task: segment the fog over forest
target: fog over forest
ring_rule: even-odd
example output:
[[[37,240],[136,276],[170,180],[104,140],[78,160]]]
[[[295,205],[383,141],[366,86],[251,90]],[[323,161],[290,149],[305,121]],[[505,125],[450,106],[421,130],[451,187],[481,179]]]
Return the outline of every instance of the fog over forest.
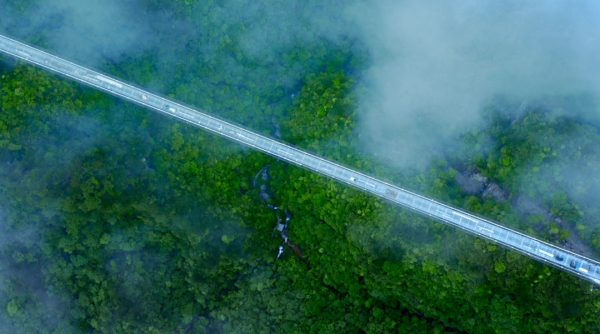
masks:
[[[265,330],[273,332],[440,332],[482,333],[557,332],[590,333],[600,330],[596,321],[600,306],[600,292],[582,280],[446,225],[192,127],[0,55],[0,332],[85,333],[250,333]],[[0,33],[241,124],[352,167],[481,215],[559,246],[597,258],[600,251],[600,109],[600,3],[596,1],[490,1],[296,0],[283,2],[240,0],[0,0]],[[293,212],[290,237],[300,248],[287,248],[282,258],[274,261],[281,238],[271,236],[277,218],[266,202]],[[268,165],[268,201],[252,182],[257,172]],[[497,196],[485,194],[491,185],[498,188]]]
[[[383,160],[400,167],[421,165],[438,155],[463,132],[480,124],[484,106],[498,96],[525,101],[538,101],[559,96],[590,96],[597,99],[600,88],[600,21],[600,4],[594,1],[584,1],[577,4],[561,1],[540,2],[530,1],[469,1],[449,3],[434,1],[351,1],[344,4],[344,21],[314,11],[315,3],[291,3],[268,6],[240,1],[226,1],[212,11],[210,20],[224,25],[244,22],[248,30],[240,37],[240,45],[258,59],[270,58],[295,43],[310,43],[320,38],[336,45],[342,36],[351,36],[368,52],[369,61],[362,79],[369,90],[360,96],[360,114],[358,128],[367,135],[362,139],[365,150],[379,154]],[[122,57],[139,55],[150,50],[157,53],[159,64],[166,71],[175,63],[184,63],[186,59],[170,59],[164,49],[183,47],[201,33],[187,20],[167,11],[151,11],[144,1],[49,0],[38,3],[25,15],[25,20],[11,20],[10,11],[5,11],[0,27],[23,38],[43,37],[47,48],[63,56],[99,68],[103,59],[117,63]],[[598,121],[599,107],[595,104],[574,116]],[[158,30],[177,36],[171,43],[158,37]],[[210,54],[215,45],[205,45],[206,54]],[[52,28],[52,33],[39,33],[47,28]]]
[[[428,1],[384,1],[360,6],[357,14],[362,40],[368,45],[372,60],[365,79],[374,92],[373,96],[365,98],[361,107],[361,124],[371,135],[365,144],[368,149],[379,153],[400,166],[426,162],[433,156],[440,153],[464,131],[480,125],[483,108],[497,96],[529,102],[538,101],[558,96],[591,95],[597,98],[600,91],[600,22],[600,4],[591,0],[575,4],[565,1],[470,1],[450,2]],[[576,116],[599,121],[599,108],[595,105]]]

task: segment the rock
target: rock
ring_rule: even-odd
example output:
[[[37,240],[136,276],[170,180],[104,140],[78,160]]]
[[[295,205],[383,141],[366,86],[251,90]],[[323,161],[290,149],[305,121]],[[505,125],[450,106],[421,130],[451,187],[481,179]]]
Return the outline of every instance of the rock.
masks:
[[[260,186],[260,196],[266,203],[270,197],[270,196],[267,191],[267,186],[264,184]]]
[[[274,135],[276,138],[281,139],[281,134],[280,125],[276,122],[274,117],[272,117],[271,120],[272,123],[275,128]]]
[[[467,172],[465,173],[457,173],[455,180],[461,187],[466,192],[470,194],[477,195],[481,194],[485,188],[485,182],[484,182],[477,178],[473,177],[474,173]]]
[[[481,183],[486,184],[488,183],[488,178],[486,177],[478,171],[475,171],[471,173],[471,178],[476,181]]]
[[[492,182],[493,183],[489,183],[485,190],[483,192],[482,197],[488,197],[501,201],[506,201],[507,199],[507,195],[505,191],[498,185],[497,184]]]
[[[456,174],[455,180],[465,192],[474,195],[493,198],[500,201],[506,201],[508,197],[505,191],[497,184],[493,182],[489,182],[489,179],[476,170],[472,170]]]

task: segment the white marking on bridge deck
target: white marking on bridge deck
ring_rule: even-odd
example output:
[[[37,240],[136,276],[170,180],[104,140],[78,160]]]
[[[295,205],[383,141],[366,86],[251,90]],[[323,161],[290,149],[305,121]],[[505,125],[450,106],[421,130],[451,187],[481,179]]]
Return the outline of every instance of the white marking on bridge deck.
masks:
[[[365,181],[362,181],[367,185],[373,187],[371,188],[376,188],[376,185]]]
[[[478,229],[482,230],[480,231],[485,231],[491,234],[494,233],[493,230],[485,228],[478,226]]]
[[[26,52],[21,50],[17,50],[17,52],[22,54],[25,55],[25,56],[30,58],[31,56],[32,55]]]
[[[237,135],[241,137],[250,141],[255,142],[255,139],[254,139],[247,137],[240,133],[236,133]]]
[[[94,76],[99,80],[109,84],[111,84],[120,88],[123,88],[123,85],[115,81],[99,75]]]
[[[470,221],[474,221],[474,219],[473,218],[459,213],[455,211],[452,212],[452,213],[462,218],[466,219]]]
[[[552,254],[543,250],[539,249],[538,250],[539,252],[548,256],[553,257],[554,257],[554,254]]]

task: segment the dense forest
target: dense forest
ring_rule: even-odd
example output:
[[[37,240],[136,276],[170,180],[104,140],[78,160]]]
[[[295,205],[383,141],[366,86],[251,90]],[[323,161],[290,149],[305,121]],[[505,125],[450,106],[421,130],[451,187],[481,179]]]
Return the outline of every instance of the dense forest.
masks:
[[[0,70],[0,333],[309,333],[599,333],[600,292],[589,283],[521,255],[323,177],[2,55]],[[528,102],[498,97],[483,110],[485,125],[462,133],[443,155],[423,167],[399,170],[360,150],[357,92],[368,89],[359,76],[370,56],[351,38],[335,44],[316,38],[287,41],[276,54],[254,54],[239,45],[246,23],[223,24],[207,15],[220,5],[216,2],[172,1],[167,3],[145,0],[148,11],[167,10],[202,33],[200,38],[177,48],[178,39],[156,32],[165,49],[137,52],[117,61],[105,58],[100,69],[274,136],[278,126],[283,140],[394,183],[495,220],[548,241],[595,256],[600,253],[600,224],[594,198],[600,188],[596,164],[600,159],[600,133],[595,123],[571,116],[586,106],[585,97],[552,97]],[[273,195],[269,201],[293,213],[288,235],[303,251],[310,266],[288,250],[275,262],[280,239],[271,237],[277,216],[262,201],[253,177],[267,164],[271,164],[268,186]],[[178,55],[199,61],[167,67],[161,59]],[[22,1],[9,10],[17,17],[36,1]],[[22,39],[46,47],[44,33]],[[315,12],[326,10],[310,0]],[[495,193],[482,191],[494,185]]]

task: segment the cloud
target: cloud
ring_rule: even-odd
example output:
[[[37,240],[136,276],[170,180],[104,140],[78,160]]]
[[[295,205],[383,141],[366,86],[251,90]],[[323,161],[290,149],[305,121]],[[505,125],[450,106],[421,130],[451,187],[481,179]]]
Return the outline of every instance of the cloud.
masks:
[[[113,0],[44,0],[35,3],[24,8],[24,14],[8,10],[1,16],[0,30],[8,32],[11,36],[24,41],[33,39],[37,36],[48,42],[50,50],[58,52],[61,56],[94,66],[103,58],[117,58],[129,50],[134,50],[148,46],[148,40],[152,35],[150,29],[151,22],[142,10],[136,7],[135,3]]]
[[[372,60],[364,79],[372,93],[361,98],[359,131],[364,133],[362,145],[368,151],[376,153],[385,161],[404,167],[425,163],[448,147],[458,134],[474,126],[480,126],[483,107],[498,95],[518,99],[536,99],[554,95],[587,94],[597,95],[600,89],[600,22],[596,19],[600,14],[600,3],[589,1],[576,2],[483,1],[439,2],[440,1],[378,1],[367,6],[355,5],[356,19],[361,30],[361,38],[368,47]]]

